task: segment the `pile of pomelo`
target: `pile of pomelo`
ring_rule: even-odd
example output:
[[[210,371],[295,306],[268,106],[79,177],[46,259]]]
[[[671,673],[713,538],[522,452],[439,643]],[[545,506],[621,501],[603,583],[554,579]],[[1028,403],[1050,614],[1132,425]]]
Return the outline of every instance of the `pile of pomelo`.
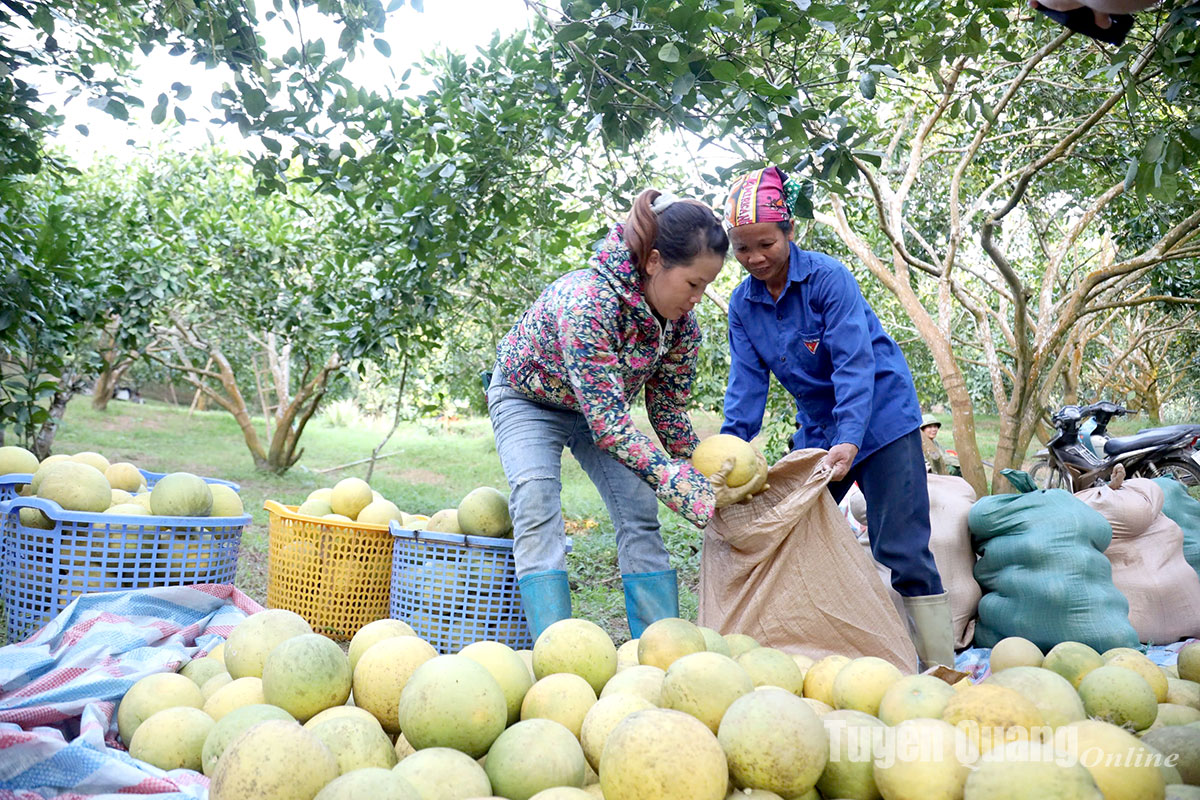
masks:
[[[1159,800],[1194,797],[1200,778],[1200,642],[1182,649],[1177,667],[1159,668],[1137,651],[1121,649],[1102,654],[1076,642],[1063,643],[1044,655],[1026,640],[1006,639],[993,652],[993,674],[978,685],[965,678],[954,686],[933,675],[907,675],[880,658],[829,656],[818,661],[760,646],[748,635],[718,633],[679,619],[661,620],[618,649],[598,625],[577,618],[556,623],[540,635],[532,651],[515,651],[498,642],[478,642],[444,657],[399,620],[383,619],[361,628],[346,653],[290,611],[270,610],[246,618],[222,646],[171,674],[157,674],[135,683],[117,709],[120,734],[134,756],[166,769],[199,769],[211,778],[210,800],[394,800],[726,800],[833,800],[1018,800]]]
[[[429,515],[404,512],[397,504],[385,498],[361,478],[345,478],[332,487],[315,489],[296,509],[296,514],[333,521],[386,526],[394,519],[407,529],[496,537],[511,537],[512,526],[506,496],[492,487],[480,487],[467,494],[456,508],[446,508]]]
[[[225,485],[207,483],[201,478],[186,472],[170,473],[158,480],[152,490],[147,488],[145,478],[136,466],[129,462],[111,462],[99,453],[87,451],[69,455],[52,455],[39,462],[31,452],[19,446],[0,447],[0,474],[31,473],[32,481],[19,489],[21,496],[34,496],[54,501],[65,510],[133,516],[214,517],[234,517],[243,515],[243,505],[236,491]],[[39,509],[23,508],[19,511],[22,525],[49,530],[55,526]]]

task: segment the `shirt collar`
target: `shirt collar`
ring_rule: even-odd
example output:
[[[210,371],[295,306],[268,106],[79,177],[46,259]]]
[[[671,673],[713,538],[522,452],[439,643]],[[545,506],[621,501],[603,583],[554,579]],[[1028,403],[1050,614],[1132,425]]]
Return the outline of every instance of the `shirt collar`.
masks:
[[[807,279],[812,271],[811,261],[806,251],[800,250],[794,242],[789,242],[790,255],[789,260],[788,277],[789,283],[800,283]],[[748,275],[749,289],[746,296],[747,300],[774,305],[776,301],[772,298],[763,281]]]

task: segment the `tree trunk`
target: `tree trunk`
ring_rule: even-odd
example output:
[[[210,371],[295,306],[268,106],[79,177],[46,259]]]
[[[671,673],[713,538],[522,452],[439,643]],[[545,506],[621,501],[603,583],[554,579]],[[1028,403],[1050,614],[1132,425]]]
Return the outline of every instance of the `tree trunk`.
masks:
[[[116,379],[108,363],[97,377],[94,385],[91,403],[93,409],[102,412],[106,411],[110,399],[111,399]]]
[[[69,402],[79,388],[78,380],[72,373],[67,373],[62,376],[52,397],[48,410],[49,415],[35,436],[31,449],[40,461],[50,455],[54,439]]]

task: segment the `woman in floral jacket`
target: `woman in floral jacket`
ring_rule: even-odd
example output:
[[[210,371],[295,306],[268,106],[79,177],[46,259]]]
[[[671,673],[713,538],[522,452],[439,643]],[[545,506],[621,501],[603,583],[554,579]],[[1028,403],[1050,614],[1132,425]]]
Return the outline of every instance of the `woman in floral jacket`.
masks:
[[[553,622],[571,616],[561,501],[561,455],[568,446],[602,495],[614,524],[631,634],[636,638],[651,621],[678,615],[677,581],[659,532],[658,499],[699,527],[706,525],[716,507],[743,499],[750,487],[726,488],[720,472],[712,483],[687,461],[698,441],[685,409],[695,371],[701,335],[693,310],[723,265],[729,240],[713,211],[700,203],[646,190],[638,196],[625,224],[614,227],[586,269],[568,273],[548,286],[502,340],[487,399],[498,451],[511,491],[509,502],[514,528],[514,558],[524,606],[534,637]],[[636,428],[631,416],[631,401],[644,390],[649,420],[665,450]]]

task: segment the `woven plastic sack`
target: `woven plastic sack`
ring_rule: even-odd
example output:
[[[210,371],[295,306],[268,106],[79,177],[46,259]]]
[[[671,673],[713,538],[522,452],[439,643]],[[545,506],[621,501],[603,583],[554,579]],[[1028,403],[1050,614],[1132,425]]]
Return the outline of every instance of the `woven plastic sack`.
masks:
[[[745,633],[765,646],[818,658],[833,654],[880,657],[911,673],[917,668],[916,653],[905,626],[876,575],[874,565],[855,540],[826,487],[829,479],[812,476],[825,451],[809,449],[792,452],[770,469],[769,489],[749,501],[719,510],[705,532],[699,591],[699,623],[723,633]]]
[[[1149,479],[1128,479],[1117,489],[1106,486],[1081,491],[1075,496],[1106,517],[1113,530],[1113,539],[1104,553],[1111,563],[1113,582],[1129,602],[1129,619],[1141,641],[1162,644],[1200,634],[1200,577],[1183,557],[1183,533],[1179,525],[1161,513],[1164,497],[1163,488]]]
[[[1102,652],[1114,647],[1138,645],[1138,637],[1128,619],[1128,602],[1113,583],[1111,565],[1103,553],[1112,540],[1112,530],[1103,516],[1065,490],[1053,489],[985,497],[974,504],[968,517],[969,529],[979,558],[973,572],[983,592],[975,633],[975,646],[990,647],[1008,636],[1022,636],[1046,650],[1063,641],[1080,641]]]
[[[927,482],[930,505],[930,539],[929,546],[950,601],[953,628],[958,649],[969,647],[974,637],[975,618],[982,593],[973,573],[976,558],[967,524],[968,514],[976,498],[975,492],[964,479],[955,476],[928,474]],[[873,560],[866,523],[865,498],[856,483],[842,500],[858,527],[855,531],[858,541]],[[892,588],[890,569],[874,561],[888,596],[904,618],[903,598]]]
[[[1185,559],[1195,572],[1200,573],[1200,502],[1190,496],[1186,488],[1178,481],[1169,477],[1161,477],[1153,480],[1163,490],[1164,498],[1162,513],[1179,525],[1183,534],[1183,553]]]

